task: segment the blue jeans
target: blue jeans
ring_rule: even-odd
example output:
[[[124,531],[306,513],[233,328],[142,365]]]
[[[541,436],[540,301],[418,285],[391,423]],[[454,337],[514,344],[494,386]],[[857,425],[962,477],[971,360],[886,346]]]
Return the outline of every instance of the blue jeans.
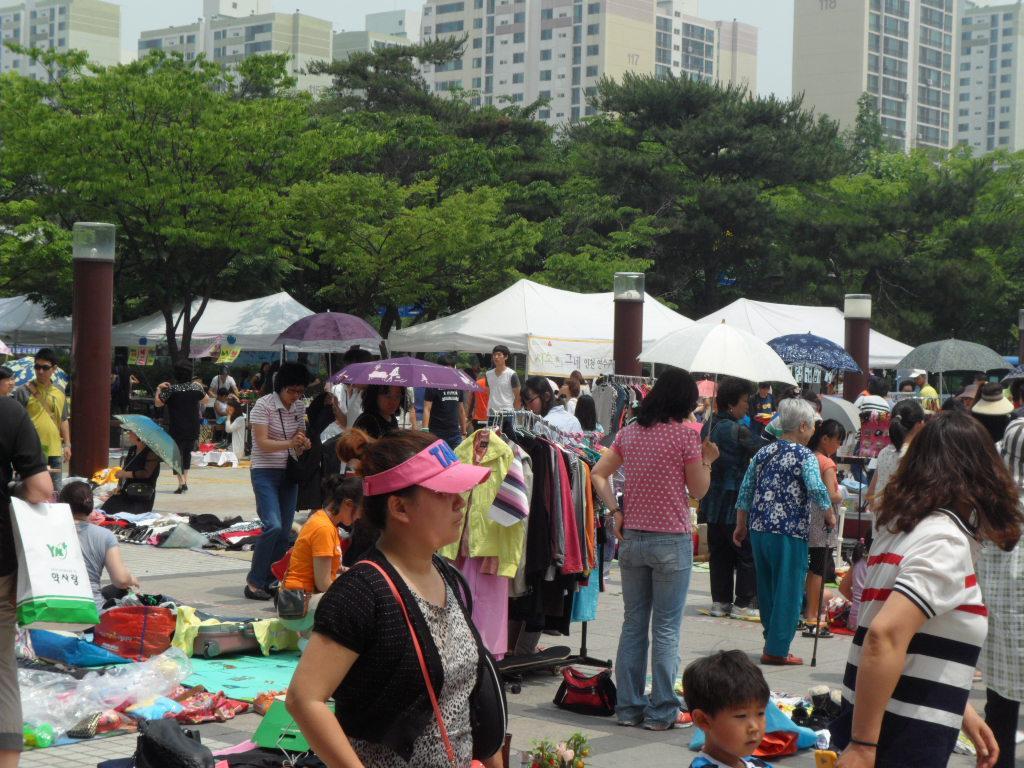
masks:
[[[285,555],[290,537],[291,528],[296,509],[298,489],[297,484],[285,481],[285,469],[250,469],[251,481],[256,499],[257,513],[264,529],[256,541],[248,581],[254,587],[265,589],[272,583],[271,565]]]
[[[616,657],[615,670],[617,689],[616,715],[620,721],[644,720],[654,722],[675,723],[680,702],[673,689],[680,662],[679,649],[681,624],[692,568],[693,546],[690,534],[655,533],[627,529],[620,543],[619,553],[624,611],[624,620]],[[651,648],[652,694],[648,697],[645,693],[648,649],[649,643]]]
[[[431,434],[432,434],[439,439],[444,440],[452,450],[455,450],[461,443],[464,439],[459,432],[446,433],[434,432],[431,429]]]

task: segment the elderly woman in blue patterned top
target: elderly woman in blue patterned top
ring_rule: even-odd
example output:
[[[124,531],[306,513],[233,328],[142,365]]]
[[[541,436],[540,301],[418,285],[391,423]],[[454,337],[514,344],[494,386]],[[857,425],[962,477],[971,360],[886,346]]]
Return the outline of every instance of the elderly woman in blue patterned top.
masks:
[[[842,500],[838,492],[833,496],[823,482],[817,459],[805,445],[813,434],[816,414],[811,402],[798,398],[791,398],[780,403],[778,419],[782,433],[779,439],[757,451],[746,472],[737,499],[734,541],[739,547],[749,534],[755,562],[760,617],[764,630],[765,643],[761,664],[798,665],[804,661],[788,652],[799,619],[808,561],[809,501],[826,508]]]

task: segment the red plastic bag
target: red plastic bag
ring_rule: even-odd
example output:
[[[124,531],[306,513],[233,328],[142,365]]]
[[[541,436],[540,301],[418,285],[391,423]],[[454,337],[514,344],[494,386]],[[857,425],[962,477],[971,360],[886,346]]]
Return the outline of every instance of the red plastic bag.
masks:
[[[792,731],[776,731],[766,733],[757,749],[753,753],[754,757],[767,758],[781,757],[797,753],[799,734]]]
[[[94,631],[94,643],[124,657],[140,660],[162,653],[170,647],[176,624],[176,617],[169,608],[150,606],[119,606],[102,613],[100,621]]]

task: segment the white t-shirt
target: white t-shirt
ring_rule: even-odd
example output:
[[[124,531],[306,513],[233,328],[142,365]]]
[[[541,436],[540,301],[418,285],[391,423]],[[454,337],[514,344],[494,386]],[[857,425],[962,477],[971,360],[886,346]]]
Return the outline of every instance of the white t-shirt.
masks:
[[[229,392],[237,388],[236,383],[232,376],[228,375],[227,376],[219,375],[211,379],[210,386],[215,395],[221,388],[229,390]]]
[[[489,392],[488,409],[490,413],[513,410],[515,406],[515,396],[514,389],[520,388],[520,382],[516,373],[510,368],[506,368],[500,375],[493,369],[487,371],[485,375]]]
[[[564,406],[558,405],[552,407],[544,418],[545,421],[561,431],[572,433],[583,431],[581,424],[577,418],[568,412]]]

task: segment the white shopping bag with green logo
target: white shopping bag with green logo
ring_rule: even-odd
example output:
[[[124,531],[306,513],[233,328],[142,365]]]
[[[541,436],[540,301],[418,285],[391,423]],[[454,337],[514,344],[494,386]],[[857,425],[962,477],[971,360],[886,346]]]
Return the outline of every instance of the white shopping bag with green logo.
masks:
[[[17,582],[17,617],[19,625],[39,629],[79,630],[98,624],[99,617],[81,550],[76,528],[69,506],[65,504],[29,504],[14,497],[11,501],[11,516],[19,566]]]

